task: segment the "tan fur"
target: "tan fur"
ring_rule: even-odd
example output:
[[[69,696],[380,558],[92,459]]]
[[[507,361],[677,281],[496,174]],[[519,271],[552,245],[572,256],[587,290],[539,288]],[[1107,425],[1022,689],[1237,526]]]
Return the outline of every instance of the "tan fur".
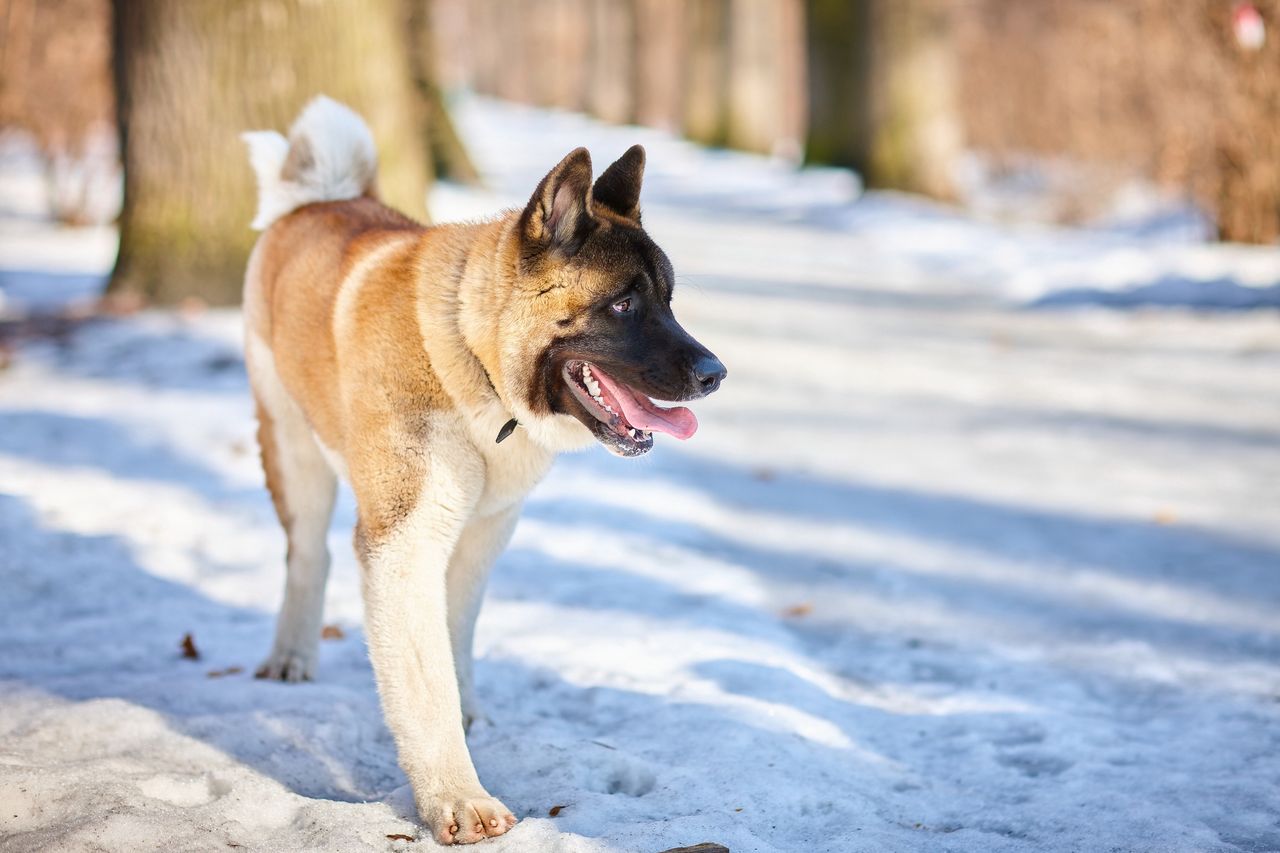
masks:
[[[279,465],[278,454],[274,433],[274,422],[269,411],[258,401],[255,406],[258,424],[257,437],[260,449],[260,457],[264,472],[265,481],[280,523],[288,531],[291,518]]]
[[[258,675],[287,680],[309,679],[314,671],[328,558],[325,542],[336,476],[348,478],[359,506],[355,545],[362,569],[368,646],[388,723],[423,819],[442,843],[463,843],[505,833],[516,818],[481,786],[467,751],[462,726],[479,715],[472,686],[471,639],[488,569],[509,540],[521,503],[559,451],[594,443],[592,430],[548,395],[569,394],[547,347],[582,328],[586,316],[655,263],[635,246],[643,150],[635,148],[602,175],[600,185],[616,207],[592,206],[591,160],[582,148],[570,154],[541,182],[528,207],[486,222],[424,227],[371,198],[371,183],[345,180],[369,172],[359,120],[333,102],[320,102],[305,113],[286,153],[281,139],[269,133],[248,134],[263,190],[259,222],[269,223],[250,259],[245,282],[246,363],[257,404],[264,471],[288,542],[286,591],[273,649]],[[272,221],[272,216],[309,194],[352,184],[365,187],[360,197],[304,204]],[[317,126],[342,122],[337,140],[309,136]],[[333,171],[335,152],[348,151],[351,175]],[[499,445],[494,438],[513,417],[521,426]]]
[[[271,365],[255,372],[270,373],[305,417],[316,446],[350,479],[359,507],[357,550],[366,571],[366,610],[393,608],[396,602],[380,598],[378,573],[397,572],[401,535],[432,539],[445,548],[455,542],[474,542],[451,557],[441,552],[449,566],[447,631],[452,642],[457,692],[454,706],[468,720],[478,716],[471,684],[470,642],[485,572],[508,538],[521,500],[548,468],[556,450],[589,443],[588,430],[567,416],[535,416],[516,398],[529,383],[530,342],[548,337],[539,313],[521,306],[504,269],[514,270],[516,213],[488,223],[424,228],[368,198],[308,205],[280,219],[262,236],[246,275],[246,334],[269,351]],[[483,826],[479,837],[506,830],[509,812],[482,791],[469,768],[442,770],[441,761],[417,757],[431,751],[412,733],[396,732],[401,757],[418,791],[419,779],[454,778],[468,795],[462,799],[499,826]],[[281,485],[272,407],[256,376],[264,468],[293,553],[290,495]],[[441,841],[473,839],[466,829],[450,832],[448,796],[419,791],[420,810]],[[310,677],[314,652],[278,649],[260,672],[273,677]],[[380,690],[390,711],[409,672],[379,673]],[[516,415],[552,446],[543,446],[524,428],[499,445],[493,441],[501,425]],[[556,311],[570,317],[576,308],[573,287],[555,298]],[[382,633],[370,624],[369,643],[376,662]],[[284,615],[276,644],[305,645],[288,638]],[[495,316],[517,321],[496,335]],[[423,512],[423,489],[430,487],[434,506]],[[444,457],[433,456],[432,447],[447,448]],[[433,626],[423,625],[412,633],[428,633]],[[424,685],[423,695],[443,692]]]

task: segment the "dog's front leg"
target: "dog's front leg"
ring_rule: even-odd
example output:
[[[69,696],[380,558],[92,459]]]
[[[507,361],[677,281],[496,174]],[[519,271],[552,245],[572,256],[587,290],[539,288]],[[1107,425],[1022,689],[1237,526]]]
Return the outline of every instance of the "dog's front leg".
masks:
[[[490,516],[471,520],[466,526],[450,559],[447,578],[448,612],[452,648],[460,695],[461,707],[465,728],[483,715],[474,690],[473,660],[474,628],[482,602],[487,578],[494,562],[509,542],[519,515],[520,505]]]
[[[450,557],[461,533],[470,507],[463,495],[445,494],[433,486],[392,523],[363,507],[357,541],[364,569],[367,642],[387,721],[395,738],[401,764],[412,786],[419,813],[441,844],[468,843],[504,833],[517,821],[513,814],[481,786],[466,745],[447,614],[446,575]]]

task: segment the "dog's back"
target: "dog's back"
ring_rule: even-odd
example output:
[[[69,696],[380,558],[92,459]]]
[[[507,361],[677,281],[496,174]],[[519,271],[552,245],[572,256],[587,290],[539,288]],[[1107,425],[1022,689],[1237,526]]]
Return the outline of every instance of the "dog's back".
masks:
[[[342,448],[341,393],[337,370],[337,321],[353,313],[355,292],[362,291],[366,300],[380,278],[408,263],[423,226],[378,201],[375,195],[376,156],[371,135],[361,118],[341,104],[322,97],[313,100],[291,129],[289,140],[272,131],[244,133],[259,186],[259,208],[252,227],[265,231],[251,257],[245,280],[244,303],[249,370],[255,389],[268,409],[300,407],[325,448],[336,450]],[[396,298],[405,276],[393,276],[383,300]],[[268,411],[266,415],[280,418],[287,413]]]

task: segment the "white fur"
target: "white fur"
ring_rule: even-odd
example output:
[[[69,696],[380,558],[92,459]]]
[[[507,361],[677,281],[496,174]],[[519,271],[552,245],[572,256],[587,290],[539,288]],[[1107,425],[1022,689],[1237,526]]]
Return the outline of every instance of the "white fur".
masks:
[[[466,842],[503,832],[514,820],[502,803],[488,795],[478,778],[465,743],[463,701],[468,702],[467,715],[474,715],[474,697],[463,694],[470,691],[470,650],[456,647],[464,641],[469,644],[487,571],[509,535],[515,514],[472,527],[474,509],[484,489],[485,465],[477,452],[466,453],[466,435],[447,417],[434,420],[429,430],[444,452],[425,447],[431,488],[424,491],[410,514],[363,555],[366,638],[387,722],[395,738],[402,766],[411,784],[419,811],[441,843]]]
[[[331,562],[326,540],[336,492],[336,478],[302,411],[280,382],[270,348],[252,331],[247,336],[246,365],[257,399],[270,415],[281,490],[290,515],[286,531],[289,542],[285,590],[272,651],[258,672],[267,678],[299,681],[314,678],[322,622],[324,593]]]
[[[377,160],[373,137],[366,123],[351,109],[325,96],[319,96],[311,101],[290,129],[288,141],[275,131],[254,131],[243,133],[241,137],[249,147],[251,164],[257,176],[259,191],[259,206],[252,228],[263,231],[282,216],[308,203],[356,198],[373,189],[376,176]],[[304,138],[310,150],[310,165],[290,180],[284,180],[282,173],[290,148]]]
[[[491,487],[482,454],[468,447],[465,425],[454,415],[437,416],[429,431],[448,452],[426,451],[431,488],[424,491],[413,511],[386,536],[362,553],[366,634],[385,714],[422,815],[442,843],[465,842],[504,832],[514,820],[505,806],[486,792],[477,776],[464,739],[464,727],[480,715],[474,692],[472,649],[474,629],[489,571],[509,540],[521,507],[517,496],[490,496],[506,508],[489,516],[475,512]],[[314,677],[329,559],[325,542],[336,488],[335,470],[346,468],[341,456],[317,440],[298,405],[280,381],[270,349],[257,334],[247,332],[246,363],[256,397],[271,416],[283,491],[290,513],[286,590],[272,652],[258,671],[268,678],[296,681]]]
[[[473,517],[467,524],[450,558],[447,573],[448,616],[450,637],[464,726],[469,727],[473,721],[483,716],[474,691],[473,662],[474,628],[481,606],[488,576],[496,559],[505,549],[515,528],[521,505],[517,504],[490,517]]]
[[[538,416],[529,411],[520,401],[512,407],[521,426],[539,446],[554,454],[582,450],[598,443],[591,431],[575,418],[566,414],[554,414],[547,416]]]
[[[342,455],[336,450],[326,445],[317,434],[313,433],[313,437],[321,454],[337,477],[344,482],[350,483],[349,469]]]

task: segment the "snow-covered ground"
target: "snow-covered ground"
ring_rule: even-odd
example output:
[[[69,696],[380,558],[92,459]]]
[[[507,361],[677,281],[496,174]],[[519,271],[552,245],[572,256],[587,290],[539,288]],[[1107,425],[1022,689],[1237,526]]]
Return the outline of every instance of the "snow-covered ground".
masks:
[[[637,139],[650,148],[645,220],[678,268],[677,314],[730,368],[723,391],[697,408],[703,429],[687,444],[663,443],[646,459],[624,462],[597,450],[565,458],[533,495],[510,550],[499,562],[480,624],[478,679],[492,722],[470,736],[482,778],[523,820],[490,851],[653,851],[706,840],[755,851],[1280,851],[1280,313],[1136,308],[1144,288],[1172,281],[1190,304],[1275,305],[1280,250],[1203,245],[1162,228],[1058,229],[987,224],[914,199],[857,195],[856,183],[836,171],[801,174],[747,155],[702,151],[651,131],[601,127],[579,118],[468,100],[458,113],[494,190],[438,189],[433,207],[445,219],[516,203],[566,150],[587,143],[599,167]],[[282,542],[259,472],[234,312],[95,320],[67,337],[22,343],[0,375],[0,850],[332,850],[429,848],[388,836],[418,834],[365,659],[348,496],[336,513],[327,618],[344,636],[324,642],[318,681],[298,686],[255,681],[248,674],[268,648],[282,583]],[[0,286],[11,312],[85,292],[110,262],[109,234],[50,230],[19,202],[23,176],[0,175]],[[1110,294],[1123,309],[1079,306],[1084,290]],[[183,634],[193,633],[199,661],[179,656]]]

